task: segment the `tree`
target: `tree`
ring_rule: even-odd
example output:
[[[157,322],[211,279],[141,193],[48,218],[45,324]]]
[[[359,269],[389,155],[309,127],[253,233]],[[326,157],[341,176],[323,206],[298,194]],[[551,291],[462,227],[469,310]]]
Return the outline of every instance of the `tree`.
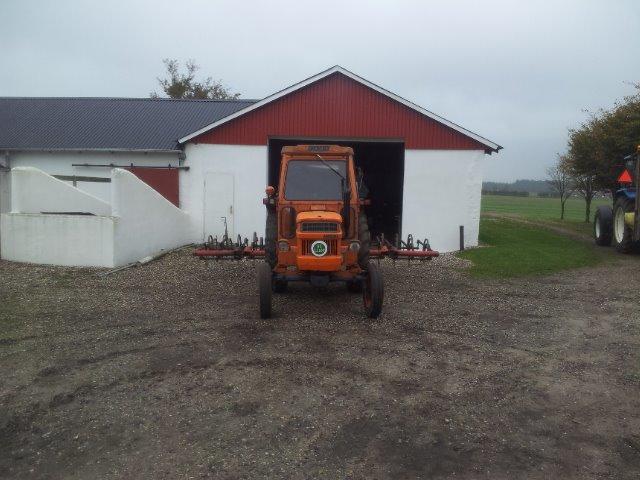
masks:
[[[612,108],[607,110],[602,109],[595,112],[590,112],[587,120],[577,128],[569,131],[568,153],[572,163],[572,169],[576,175],[586,175],[594,177],[594,182],[596,190],[609,190],[617,188],[616,178],[620,174],[624,157],[635,150],[635,146],[640,142],[640,83],[633,85],[635,93],[627,96],[616,102]]]
[[[591,204],[594,196],[597,190],[595,189],[597,176],[592,174],[574,174],[573,177],[575,189],[585,200],[585,222],[589,224],[590,220]]]
[[[555,165],[547,169],[548,181],[550,186],[559,196],[561,204],[561,211],[560,220],[564,219],[565,207],[566,200],[570,197],[574,190],[568,157],[564,155],[559,155]]]
[[[208,77],[201,81],[196,81],[195,75],[199,67],[194,60],[188,60],[185,65],[187,70],[184,73],[180,71],[180,65],[178,61],[174,59],[163,59],[167,72],[167,78],[159,78],[157,79],[165,95],[170,98],[179,99],[237,99],[241,94],[232,92],[218,80],[214,81],[212,77]],[[150,97],[155,98],[160,98],[159,93],[153,92]]]

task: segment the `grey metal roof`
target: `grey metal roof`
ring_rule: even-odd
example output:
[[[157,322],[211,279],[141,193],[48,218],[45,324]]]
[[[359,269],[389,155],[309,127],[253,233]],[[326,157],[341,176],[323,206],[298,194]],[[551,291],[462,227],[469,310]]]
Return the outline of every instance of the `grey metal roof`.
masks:
[[[211,123],[221,119],[256,102],[256,100],[186,100],[139,98],[20,98],[0,97],[0,150],[88,150],[92,149],[109,150],[175,150],[179,148],[178,139]]]

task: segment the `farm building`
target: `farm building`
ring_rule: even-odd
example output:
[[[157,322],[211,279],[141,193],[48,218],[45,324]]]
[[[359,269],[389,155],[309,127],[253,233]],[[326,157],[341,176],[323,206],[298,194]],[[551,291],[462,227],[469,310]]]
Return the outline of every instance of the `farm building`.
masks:
[[[502,147],[404,99],[338,66],[336,66],[260,100],[190,100],[81,98],[0,98],[0,203],[3,258],[30,261],[29,253],[18,247],[27,231],[23,224],[17,234],[15,215],[71,215],[81,213],[114,217],[114,212],[83,211],[83,205],[96,199],[107,205],[117,204],[119,213],[126,211],[133,199],[113,197],[120,190],[113,185],[135,176],[158,193],[145,209],[153,216],[155,202],[162,205],[156,222],[168,223],[174,214],[187,219],[180,236],[162,244],[162,235],[152,248],[169,248],[180,242],[201,242],[209,235],[223,235],[225,218],[230,234],[250,237],[254,231],[264,235],[265,211],[261,202],[266,184],[277,184],[281,147],[299,144],[338,144],[353,147],[357,165],[361,167],[372,204],[366,208],[373,234],[411,233],[417,238],[429,238],[434,249],[452,251],[459,246],[459,226],[464,225],[466,246],[477,245],[483,158]],[[86,197],[68,194],[69,201],[51,210],[50,194],[70,187]],[[142,239],[167,231],[147,219],[148,231],[139,231]],[[31,231],[32,245],[45,233],[49,244],[54,241],[49,230],[40,232]],[[112,266],[132,259],[131,255],[112,253]],[[41,179],[35,183],[25,178],[43,173],[51,176],[48,182]],[[53,258],[38,257],[41,263],[62,263]],[[76,264],[96,264],[110,261],[90,259]],[[29,197],[29,211],[24,211],[25,197]],[[126,242],[110,249],[127,249]],[[454,187],[457,193],[454,201],[449,193]],[[82,236],[75,235],[73,242],[83,242]],[[140,247],[135,254],[151,253]],[[55,228],[67,228],[64,222]]]

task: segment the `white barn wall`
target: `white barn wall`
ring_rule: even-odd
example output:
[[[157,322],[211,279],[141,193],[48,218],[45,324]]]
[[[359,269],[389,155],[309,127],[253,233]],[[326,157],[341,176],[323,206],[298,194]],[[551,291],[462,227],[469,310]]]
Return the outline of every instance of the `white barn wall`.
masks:
[[[220,239],[220,232],[204,232],[204,207],[205,189],[204,180],[206,172],[214,172],[232,174],[234,179],[234,229],[230,233],[234,239],[237,234],[250,238],[254,231],[260,236],[264,234],[266,211],[262,201],[267,180],[268,150],[266,146],[221,145],[187,143],[185,150],[184,166],[190,166],[189,170],[180,171],[180,206],[191,218],[193,241],[200,242],[205,240],[208,235],[217,234]]]
[[[37,168],[51,175],[69,175],[110,178],[112,167],[72,167],[73,163],[107,164],[128,165],[132,163],[137,166],[166,166],[170,164],[175,167],[179,165],[178,153],[113,152],[115,153],[90,151],[74,152],[22,151],[9,153],[9,166],[12,168],[25,166]],[[77,188],[105,201],[110,202],[111,189],[108,183],[84,182],[77,182]]]
[[[405,159],[402,227],[403,237],[412,232],[415,239],[428,237],[433,249],[443,252],[459,250],[459,226],[464,225],[466,247],[477,246],[478,242],[482,180],[482,161],[484,157],[484,151],[450,150],[405,150]]]

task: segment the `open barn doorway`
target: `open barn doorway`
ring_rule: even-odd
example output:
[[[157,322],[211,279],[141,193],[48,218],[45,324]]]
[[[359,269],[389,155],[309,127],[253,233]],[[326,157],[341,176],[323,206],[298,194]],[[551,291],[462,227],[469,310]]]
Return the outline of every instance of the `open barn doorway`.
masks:
[[[351,147],[354,151],[355,164],[362,169],[371,205],[365,207],[372,235],[374,238],[381,234],[392,240],[396,233],[401,234],[402,207],[404,172],[404,143],[400,141],[378,141],[327,139],[290,139],[270,138],[268,148],[268,173],[269,185],[277,185],[279,181],[281,150],[284,146],[304,144],[332,144]]]

